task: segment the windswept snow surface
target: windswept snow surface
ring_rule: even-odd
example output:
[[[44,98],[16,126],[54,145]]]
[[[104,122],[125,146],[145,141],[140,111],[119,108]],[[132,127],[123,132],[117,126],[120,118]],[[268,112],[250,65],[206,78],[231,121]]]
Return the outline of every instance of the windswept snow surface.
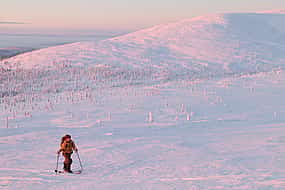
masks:
[[[0,189],[8,190],[21,189],[63,189],[138,190],[158,189],[169,190],[221,190],[238,189],[247,190],[274,189],[285,189],[285,114],[284,110],[285,82],[284,62],[285,58],[285,17],[282,11],[271,11],[267,13],[222,14],[206,16],[155,27],[96,43],[91,42],[77,43],[43,49],[23,54],[0,62]],[[78,146],[84,169],[82,175],[56,175],[54,171],[56,163],[56,154],[61,136],[67,133],[71,134]],[[79,167],[78,159],[73,155],[73,167],[76,171]],[[59,167],[62,168],[62,156]]]

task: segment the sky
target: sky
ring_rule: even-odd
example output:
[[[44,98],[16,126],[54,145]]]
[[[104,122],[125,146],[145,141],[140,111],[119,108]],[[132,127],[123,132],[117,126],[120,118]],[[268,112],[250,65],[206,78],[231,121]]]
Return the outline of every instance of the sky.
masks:
[[[251,12],[278,9],[285,9],[285,0],[0,0],[0,32],[13,31],[29,32],[36,31],[74,31],[91,32],[96,30],[105,31],[133,31],[152,26],[158,24],[176,21],[183,19],[207,14],[225,12]]]

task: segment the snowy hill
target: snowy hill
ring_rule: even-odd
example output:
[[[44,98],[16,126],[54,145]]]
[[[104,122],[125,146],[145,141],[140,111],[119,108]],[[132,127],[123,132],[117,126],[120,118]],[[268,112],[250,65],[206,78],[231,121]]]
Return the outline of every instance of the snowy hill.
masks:
[[[270,11],[266,13],[243,13],[210,15],[154,27],[126,35],[98,42],[84,42],[52,47],[22,54],[0,62],[0,189],[8,190],[21,189],[35,190],[42,189],[79,190],[83,189],[118,190],[156,189],[163,190],[210,190],[227,190],[231,189],[248,190],[270,189],[274,190],[285,189],[284,177],[285,173],[285,110],[285,75],[284,66],[285,60],[284,11]],[[71,134],[78,147],[84,170],[80,175],[65,174],[55,175],[57,152],[59,147],[60,139],[64,134]],[[72,169],[76,171],[81,168],[78,159],[74,153]],[[62,170],[64,157],[60,156],[58,169]]]
[[[126,35],[103,41],[96,43],[91,42],[77,43],[44,49],[20,55],[4,61],[8,66],[14,69],[16,63],[19,68],[31,69],[40,68],[49,68],[53,69],[55,65],[62,63],[68,63],[73,66],[78,66],[89,65],[89,66],[104,65],[139,70],[149,70],[160,73],[177,76],[187,75],[192,77],[213,76],[236,73],[248,73],[262,71],[267,71],[277,67],[283,67],[285,60],[285,15],[283,11],[278,11],[267,13],[255,13],[225,14],[209,15],[191,19],[187,19],[179,22],[161,25]]]

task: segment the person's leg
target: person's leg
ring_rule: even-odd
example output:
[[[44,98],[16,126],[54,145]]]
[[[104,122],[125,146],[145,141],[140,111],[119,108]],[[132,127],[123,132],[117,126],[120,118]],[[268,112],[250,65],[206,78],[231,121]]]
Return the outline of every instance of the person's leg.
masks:
[[[68,166],[64,161],[64,168],[63,166],[64,171],[68,171]]]
[[[71,160],[70,155],[71,154],[65,153],[63,155],[65,159],[64,162],[64,169],[63,167],[64,171],[69,172],[70,170],[70,158]]]
[[[67,168],[68,172],[72,172],[71,167],[73,161],[71,157],[71,154],[68,154],[69,161],[68,164]]]
[[[65,153],[64,155],[65,159],[64,164],[64,171],[69,172],[73,172],[71,170],[71,166],[72,162],[71,155],[70,153]]]
[[[67,171],[67,163],[66,165],[67,161],[67,157],[65,153],[63,153],[64,159],[64,168],[63,166],[64,171]]]

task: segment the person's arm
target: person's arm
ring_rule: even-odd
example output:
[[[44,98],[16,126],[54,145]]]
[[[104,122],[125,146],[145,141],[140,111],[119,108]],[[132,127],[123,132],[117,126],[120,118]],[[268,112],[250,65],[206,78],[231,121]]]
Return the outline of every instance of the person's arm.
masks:
[[[60,152],[62,152],[64,150],[65,146],[65,141],[61,146],[57,153],[60,154]]]
[[[78,149],[74,142],[73,143],[73,147],[72,147],[75,152],[78,152]]]

